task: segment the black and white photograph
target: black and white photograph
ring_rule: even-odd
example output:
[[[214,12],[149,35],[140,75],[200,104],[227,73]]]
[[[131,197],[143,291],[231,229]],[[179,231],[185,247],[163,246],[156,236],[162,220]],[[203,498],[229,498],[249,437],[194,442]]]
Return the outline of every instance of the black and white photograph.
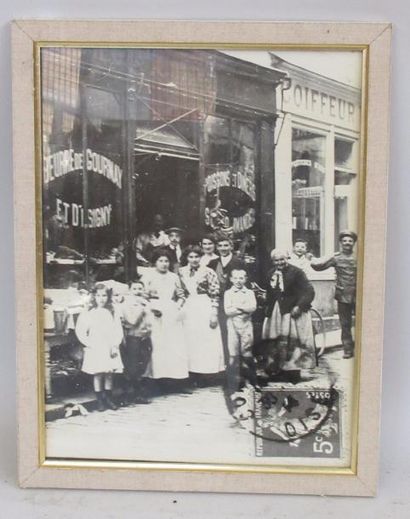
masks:
[[[350,468],[354,459],[357,416],[357,366],[359,346],[356,342],[356,298],[360,293],[357,272],[360,224],[362,130],[362,52],[353,50],[210,49],[109,46],[81,47],[73,45],[44,45],[40,52],[42,301],[43,305],[45,449],[47,459],[130,461]]]

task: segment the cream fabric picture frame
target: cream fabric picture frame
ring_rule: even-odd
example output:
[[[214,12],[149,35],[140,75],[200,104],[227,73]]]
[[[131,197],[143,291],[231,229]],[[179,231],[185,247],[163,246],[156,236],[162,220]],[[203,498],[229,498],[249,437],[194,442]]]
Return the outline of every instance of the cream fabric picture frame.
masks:
[[[375,495],[377,488],[381,370],[383,338],[383,311],[387,185],[389,134],[389,65],[391,27],[388,23],[260,22],[228,21],[224,22],[158,21],[16,20],[12,25],[13,63],[13,132],[17,330],[19,482],[22,487],[41,487],[218,492],[286,493],[332,495]],[[48,454],[50,447],[46,440],[46,403],[50,392],[45,334],[44,293],[44,191],[44,120],[40,84],[42,68],[41,51],[52,47],[91,49],[117,48],[224,50],[228,52],[256,51],[280,52],[355,52],[361,54],[360,136],[356,147],[359,167],[358,196],[358,294],[356,310],[356,344],[350,430],[351,448],[348,465],[289,463],[248,463],[228,458],[219,463],[214,459],[127,459],[121,458]],[[151,153],[148,133],[159,130],[145,127],[139,135],[138,153]],[[271,82],[285,82],[294,69],[291,65],[285,74],[277,63],[269,74]],[[331,97],[324,97],[319,90],[311,98],[323,110],[333,110]],[[90,149],[91,160],[104,161],[105,173],[111,171],[111,183],[119,182],[108,160]],[[191,160],[195,153],[181,137],[177,145],[184,159]],[[269,248],[283,248],[277,229]],[[244,65],[244,75],[255,73]],[[315,231],[312,225],[306,224],[305,231]],[[177,123],[178,116],[171,116],[171,123]],[[334,134],[340,135],[340,129],[333,130]],[[285,87],[292,89],[291,81]]]

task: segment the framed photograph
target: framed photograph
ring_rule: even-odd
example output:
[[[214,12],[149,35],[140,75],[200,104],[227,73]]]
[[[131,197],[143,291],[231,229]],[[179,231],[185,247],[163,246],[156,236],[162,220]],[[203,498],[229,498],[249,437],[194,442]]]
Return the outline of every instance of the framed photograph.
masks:
[[[318,23],[149,21],[17,21],[13,22],[13,95],[19,447],[19,480],[22,487],[42,487],[347,495],[375,495],[377,482],[389,123],[389,23]]]

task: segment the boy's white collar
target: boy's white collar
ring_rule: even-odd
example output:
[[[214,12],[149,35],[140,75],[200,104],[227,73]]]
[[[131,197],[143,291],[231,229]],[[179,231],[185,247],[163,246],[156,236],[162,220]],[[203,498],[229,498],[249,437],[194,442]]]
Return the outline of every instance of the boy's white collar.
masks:
[[[224,266],[230,262],[233,256],[233,254],[231,253],[225,257],[223,256],[220,257],[222,265]]]

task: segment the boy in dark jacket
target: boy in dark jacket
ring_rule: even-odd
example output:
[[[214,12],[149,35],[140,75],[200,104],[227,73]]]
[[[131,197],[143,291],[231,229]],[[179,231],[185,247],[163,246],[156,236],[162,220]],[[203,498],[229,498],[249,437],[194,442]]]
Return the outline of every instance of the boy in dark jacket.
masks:
[[[152,312],[149,303],[144,294],[145,289],[144,284],[140,279],[135,279],[129,285],[129,294],[122,305],[122,314],[123,324],[125,331],[125,345],[123,352],[124,375],[128,383],[128,399],[129,403],[147,404],[151,402],[145,397],[145,388],[142,381],[144,375],[151,357],[152,349],[151,337],[152,317]]]

